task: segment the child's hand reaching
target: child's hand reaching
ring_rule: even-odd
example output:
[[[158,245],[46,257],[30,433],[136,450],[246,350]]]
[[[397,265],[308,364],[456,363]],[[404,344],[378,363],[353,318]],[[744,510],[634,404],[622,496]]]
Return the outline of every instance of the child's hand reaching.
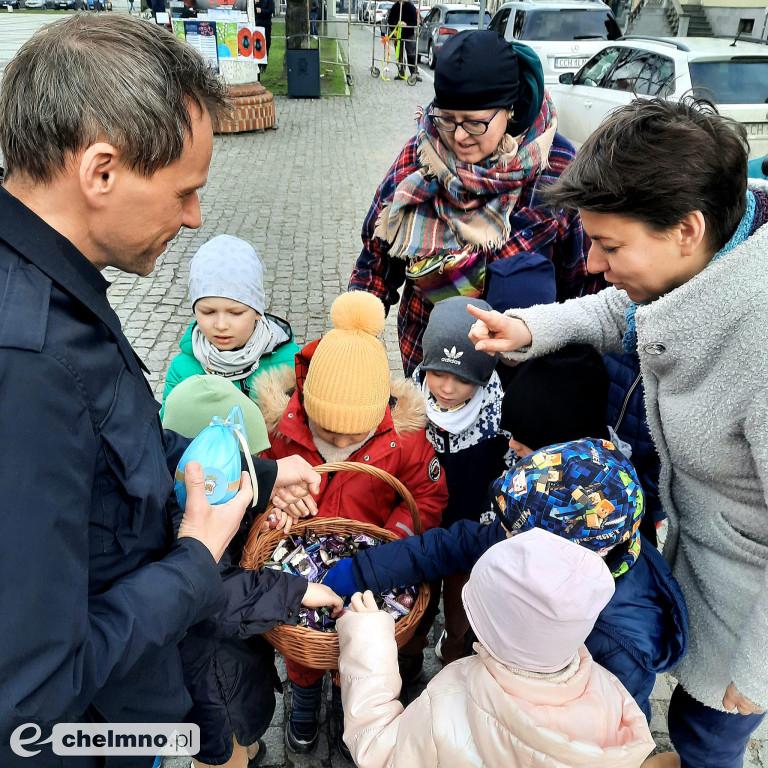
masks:
[[[263,524],[263,530],[277,530],[285,533],[289,532],[293,522],[293,518],[284,511],[273,509]]]
[[[323,607],[328,607],[332,609],[332,617],[335,619],[342,615],[343,611],[343,600],[335,592],[325,585],[309,582],[302,603],[305,607],[315,609]]]
[[[348,609],[350,611],[359,613],[370,612],[377,612],[379,609],[376,604],[374,596],[370,590],[366,590],[365,593],[358,592],[353,595]]]
[[[313,516],[317,514],[317,510],[311,511],[306,505],[300,506],[292,503],[282,510],[274,509],[273,511],[264,522],[264,529],[281,530],[285,533],[289,532],[294,521],[301,518],[309,515]]]

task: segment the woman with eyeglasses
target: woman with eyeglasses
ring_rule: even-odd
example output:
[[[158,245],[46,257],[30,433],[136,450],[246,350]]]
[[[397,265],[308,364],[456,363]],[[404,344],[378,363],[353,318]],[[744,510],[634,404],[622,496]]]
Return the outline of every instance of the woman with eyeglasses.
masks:
[[[378,190],[362,229],[363,248],[355,266],[348,288],[375,293],[388,309],[400,300],[398,334],[405,373],[410,376],[422,359],[421,340],[433,305],[448,296],[486,297],[492,281],[497,295],[513,260],[522,267],[525,258],[551,282],[554,273],[557,299],[562,300],[603,289],[602,277],[589,276],[586,267],[587,247],[578,215],[539,207],[538,189],[553,182],[576,155],[573,146],[556,132],[557,123],[552,103],[545,90],[540,60],[529,47],[506,41],[493,30],[471,30],[452,36],[441,49],[435,71],[435,98],[419,119],[416,135],[407,143]],[[541,286],[548,298],[532,294],[531,303],[554,300],[554,290]]]

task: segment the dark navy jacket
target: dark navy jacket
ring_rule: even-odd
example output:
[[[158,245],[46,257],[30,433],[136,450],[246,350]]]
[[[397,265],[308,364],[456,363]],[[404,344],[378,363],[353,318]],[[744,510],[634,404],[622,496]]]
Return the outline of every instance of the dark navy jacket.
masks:
[[[204,544],[189,538],[175,542],[167,503],[173,486],[171,474],[186,443],[173,433],[162,433],[156,402],[106,295],[108,283],[78,249],[0,187],[0,490],[0,617],[0,766],[69,766],[44,744],[34,759],[15,757],[8,747],[11,732],[23,723],[38,722],[46,739],[54,723],[71,721],[172,722],[182,720],[190,707],[177,646],[187,628],[211,615],[224,596],[218,567]],[[263,507],[275,482],[275,463],[259,462],[257,470]],[[135,758],[118,764],[147,766],[147,758]],[[101,759],[76,764],[104,765]]]
[[[639,359],[637,355],[610,353],[603,356],[610,379],[607,413],[607,424],[613,427],[619,437],[629,443],[632,448],[632,461],[644,490],[646,507],[645,513],[649,521],[659,521],[663,519],[658,486],[660,466],[660,461],[647,424],[644,397],[644,389],[640,373]]]
[[[643,539],[640,557],[631,569],[616,581],[614,596],[600,615],[585,644],[595,660],[619,678],[643,710],[650,723],[651,711],[649,698],[657,674],[669,670],[684,657],[688,642],[688,617],[682,593],[668,566],[656,549]],[[462,520],[449,529],[436,529],[359,553],[353,559],[353,575],[358,588],[382,592],[394,587],[428,581],[457,572],[469,573],[480,556],[494,544],[505,539],[506,533],[497,519],[489,526]]]

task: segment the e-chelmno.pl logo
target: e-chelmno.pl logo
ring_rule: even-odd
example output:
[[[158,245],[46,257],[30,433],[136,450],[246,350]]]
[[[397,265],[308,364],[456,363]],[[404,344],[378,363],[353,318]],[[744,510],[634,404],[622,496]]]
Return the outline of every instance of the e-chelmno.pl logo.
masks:
[[[123,756],[132,755],[163,756],[196,755],[200,748],[200,730],[197,724],[183,723],[64,723],[54,725],[51,735],[47,739],[41,740],[42,732],[40,726],[34,723],[26,723],[17,727],[11,735],[10,746],[14,753],[22,757],[34,757],[44,749],[50,748],[54,754],[61,756]]]

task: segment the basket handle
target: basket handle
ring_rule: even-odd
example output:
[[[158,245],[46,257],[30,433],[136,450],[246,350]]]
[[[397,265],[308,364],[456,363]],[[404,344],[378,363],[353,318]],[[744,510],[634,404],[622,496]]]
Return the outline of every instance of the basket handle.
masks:
[[[348,471],[366,474],[379,479],[394,489],[404,499],[412,518],[414,534],[419,535],[424,531],[416,503],[411,493],[402,482],[384,470],[361,462],[343,461],[323,464],[313,467],[313,469],[320,474],[327,474],[339,471]],[[246,547],[246,551],[264,529],[264,524],[269,514],[274,508],[271,501],[263,514],[254,520]]]

